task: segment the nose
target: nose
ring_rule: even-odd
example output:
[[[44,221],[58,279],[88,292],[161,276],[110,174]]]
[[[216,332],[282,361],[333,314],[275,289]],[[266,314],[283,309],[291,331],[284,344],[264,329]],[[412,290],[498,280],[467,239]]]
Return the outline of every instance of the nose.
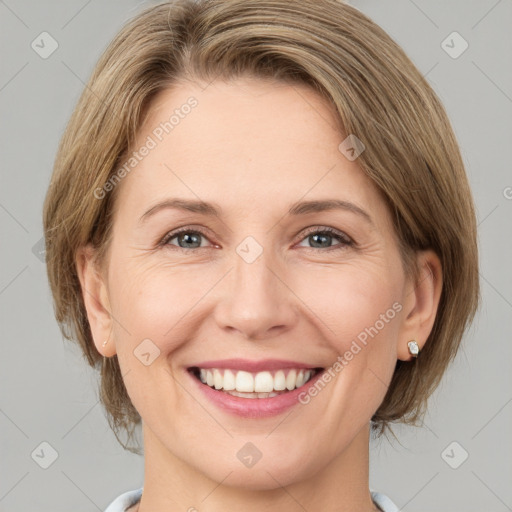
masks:
[[[291,329],[298,318],[298,308],[297,299],[286,280],[282,265],[276,264],[276,260],[266,256],[268,252],[264,251],[254,262],[249,263],[236,253],[233,259],[233,268],[222,282],[214,314],[216,324],[224,331],[235,331],[248,340],[260,341],[278,336]]]

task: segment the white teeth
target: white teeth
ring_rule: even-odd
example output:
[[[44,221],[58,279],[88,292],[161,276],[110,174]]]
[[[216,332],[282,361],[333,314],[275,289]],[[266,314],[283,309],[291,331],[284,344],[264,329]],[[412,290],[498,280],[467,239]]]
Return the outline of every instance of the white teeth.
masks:
[[[210,368],[212,369],[199,369],[199,379],[205,384],[218,390],[223,390],[235,396],[242,396],[246,398],[268,398],[284,392],[293,390],[302,386],[313,376],[314,371],[301,369],[281,370],[274,372],[266,371],[254,373],[225,369]]]
[[[254,380],[254,392],[269,392],[273,391],[274,387],[274,381],[272,376],[270,372],[258,372]]]
[[[288,374],[286,378],[286,389],[291,390],[295,389],[296,379],[296,370],[291,370]]]
[[[286,380],[284,372],[282,370],[278,370],[280,371],[277,371],[274,377],[274,389],[277,391],[281,391],[286,389]]]
[[[254,379],[251,373],[243,371],[238,371],[236,375],[235,386],[236,384],[236,390],[240,392],[254,392]]]
[[[274,392],[262,393],[242,393],[235,391],[227,391],[228,394],[244,398],[252,398],[250,399],[259,398],[269,398],[271,397],[278,396],[279,393]]]
[[[223,389],[226,391],[230,390],[234,390],[236,389],[236,385],[235,374],[230,370],[226,370],[224,371],[223,382]]]
[[[221,373],[218,369],[214,369],[213,376],[214,381],[214,385],[215,389],[219,389],[223,388],[223,377]]]

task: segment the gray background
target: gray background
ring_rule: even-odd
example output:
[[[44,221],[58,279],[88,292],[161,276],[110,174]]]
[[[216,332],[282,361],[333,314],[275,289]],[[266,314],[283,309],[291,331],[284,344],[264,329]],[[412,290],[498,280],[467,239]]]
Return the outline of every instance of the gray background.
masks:
[[[41,211],[59,138],[98,57],[125,21],[151,2],[82,0],[67,1],[0,1],[0,46],[2,50],[0,97],[2,185],[0,189],[0,221],[2,229],[2,264],[0,268],[1,337],[0,428],[0,512],[103,510],[114,497],[143,484],[143,458],[122,450],[107,424],[96,393],[96,377],[73,346],[62,339],[54,318],[44,266],[37,248],[42,236]],[[352,4],[375,20],[402,46],[443,100],[459,140],[477,205],[481,262],[482,306],[457,358],[432,399],[423,428],[395,427],[399,441],[371,441],[371,488],[385,492],[406,512],[431,511],[502,512],[512,509],[512,385],[511,359],[512,273],[510,269],[512,201],[511,145],[512,136],[512,1],[350,0]],[[53,54],[44,60],[30,46],[42,31],[48,31],[60,46]],[[441,43],[455,30],[470,44],[467,50],[455,59],[447,54]],[[44,457],[37,457],[43,441],[49,443],[59,457],[45,470],[39,465],[50,462],[51,449],[43,445]],[[460,50],[460,40],[449,44]]]

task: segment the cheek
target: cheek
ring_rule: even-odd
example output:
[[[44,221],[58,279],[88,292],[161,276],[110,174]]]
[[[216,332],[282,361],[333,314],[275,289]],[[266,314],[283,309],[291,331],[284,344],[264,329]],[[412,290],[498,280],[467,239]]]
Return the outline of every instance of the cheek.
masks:
[[[390,333],[392,329],[396,329],[396,308],[392,307],[401,297],[401,278],[393,269],[387,271],[384,265],[373,262],[370,264],[350,263],[330,269],[319,269],[312,272],[304,272],[296,278],[294,285],[298,295],[317,317],[316,324],[321,323],[326,338],[330,340],[339,353],[349,349],[350,341],[358,338],[363,341],[368,330],[375,334],[374,326],[379,331]]]
[[[341,266],[329,272],[319,272],[303,277],[302,292],[297,293],[320,319],[315,322],[323,332],[318,337],[319,342],[325,341],[334,352],[332,363],[332,374],[336,376],[334,388],[339,399],[336,406],[325,403],[325,407],[337,409],[331,413],[337,417],[347,411],[362,422],[376,409],[383,398],[396,364],[396,345],[400,324],[402,278],[399,267],[386,265],[381,262],[373,261],[366,264],[360,262]],[[319,414],[323,413],[319,402]]]
[[[354,272],[345,279],[346,292],[338,305],[346,314],[340,317],[339,328],[342,333],[336,348],[341,357],[344,386],[355,391],[346,398],[349,404],[347,408],[360,415],[361,420],[366,420],[369,412],[374,411],[383,399],[395,368],[397,356],[397,340],[401,319],[401,275],[391,271],[385,272],[383,265],[378,271],[372,272],[364,271],[360,273]]]
[[[122,337],[126,337],[126,332],[130,332],[130,345],[136,345],[148,337],[164,352],[174,350],[184,336],[184,329],[190,329],[195,314],[199,311],[198,304],[217,280],[213,272],[197,272],[196,269],[172,266],[155,259],[155,261],[130,261],[125,265],[119,265],[112,271],[110,280],[112,302],[117,310],[113,313],[125,329],[120,332]]]

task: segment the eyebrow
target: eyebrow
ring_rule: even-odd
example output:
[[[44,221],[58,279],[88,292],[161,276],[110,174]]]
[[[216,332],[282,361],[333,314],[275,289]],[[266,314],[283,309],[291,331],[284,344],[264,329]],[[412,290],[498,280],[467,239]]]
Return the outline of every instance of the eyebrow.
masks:
[[[357,214],[370,224],[373,224],[372,218],[366,211],[353,203],[347,201],[335,199],[329,199],[327,200],[319,200],[303,201],[295,203],[291,206],[287,213],[288,216],[299,216],[326,211],[339,210],[345,210]],[[191,200],[172,198],[156,204],[144,213],[138,221],[143,222],[159,211],[166,209],[175,209],[220,218],[222,210],[217,204],[198,200]]]

